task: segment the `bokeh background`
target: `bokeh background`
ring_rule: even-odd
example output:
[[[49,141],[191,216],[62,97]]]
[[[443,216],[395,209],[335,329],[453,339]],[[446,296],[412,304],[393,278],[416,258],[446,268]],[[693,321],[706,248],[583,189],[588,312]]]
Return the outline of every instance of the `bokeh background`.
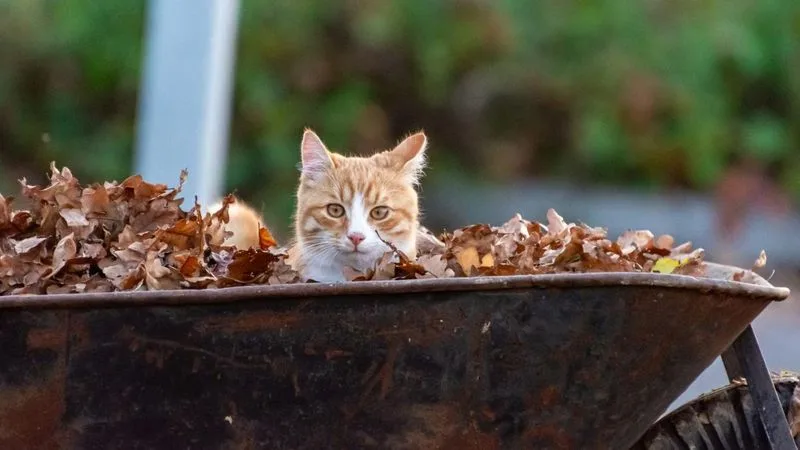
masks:
[[[568,219],[608,226],[613,235],[628,227],[647,228],[707,247],[711,259],[748,265],[763,247],[771,257],[765,275],[775,270],[773,281],[800,290],[797,281],[800,268],[800,2],[794,0],[607,0],[598,2],[554,0],[409,0],[273,1],[243,0],[237,41],[229,151],[224,168],[226,188],[261,209],[278,237],[288,238],[300,134],[311,125],[334,150],[361,154],[390,146],[408,132],[423,128],[429,133],[431,166],[422,188],[427,225],[435,231],[480,222],[502,222],[516,211],[542,221],[547,207],[555,207]],[[141,82],[147,2],[132,0],[0,0],[0,192],[16,194],[18,177],[41,182],[51,160],[69,167],[85,182],[121,179],[132,173],[138,97]],[[771,369],[800,369],[800,312],[793,302],[773,307],[756,323]],[[713,372],[687,394],[725,383],[722,374]]]

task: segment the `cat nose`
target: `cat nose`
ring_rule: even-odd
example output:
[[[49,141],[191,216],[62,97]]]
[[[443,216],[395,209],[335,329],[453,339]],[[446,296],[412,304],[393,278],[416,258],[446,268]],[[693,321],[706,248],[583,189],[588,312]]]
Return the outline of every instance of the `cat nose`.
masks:
[[[365,238],[364,234],[363,234],[359,232],[352,232],[347,235],[348,239],[353,243],[355,248],[359,247],[358,246]]]

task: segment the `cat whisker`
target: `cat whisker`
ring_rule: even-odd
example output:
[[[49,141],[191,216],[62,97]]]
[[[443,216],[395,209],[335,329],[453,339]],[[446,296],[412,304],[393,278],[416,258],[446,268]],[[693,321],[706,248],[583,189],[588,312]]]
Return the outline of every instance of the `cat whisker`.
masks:
[[[330,258],[331,259],[339,253],[337,248],[327,245],[317,244],[319,245],[305,247],[306,251],[305,257],[307,261],[316,260],[322,260]]]

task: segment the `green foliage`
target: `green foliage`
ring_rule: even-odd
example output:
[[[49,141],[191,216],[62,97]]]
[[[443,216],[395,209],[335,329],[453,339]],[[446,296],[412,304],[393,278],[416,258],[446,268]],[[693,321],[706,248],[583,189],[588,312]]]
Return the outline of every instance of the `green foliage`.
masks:
[[[332,148],[356,154],[388,146],[408,132],[424,127],[431,135],[432,177],[466,176],[494,183],[532,176],[557,176],[596,182],[648,186],[681,186],[702,189],[715,185],[732,156],[748,156],[777,169],[782,186],[800,199],[800,3],[795,0],[630,2],[626,1],[500,0],[496,2],[441,0],[354,1],[244,0],[240,27],[227,187],[262,207],[272,221],[285,225],[292,208],[298,141],[304,126],[314,127]],[[0,169],[20,166],[29,174],[41,174],[51,159],[69,165],[82,177],[95,180],[124,177],[130,170],[146,1],[5,0],[0,5]]]
[[[125,177],[130,171],[131,148],[139,74],[143,10],[143,2],[97,2],[90,0],[50,1],[38,0],[0,1],[0,169],[11,167],[16,169],[13,173],[38,180],[46,171],[51,160],[72,166],[79,175],[98,180]],[[16,193],[16,185],[6,178],[2,188]]]

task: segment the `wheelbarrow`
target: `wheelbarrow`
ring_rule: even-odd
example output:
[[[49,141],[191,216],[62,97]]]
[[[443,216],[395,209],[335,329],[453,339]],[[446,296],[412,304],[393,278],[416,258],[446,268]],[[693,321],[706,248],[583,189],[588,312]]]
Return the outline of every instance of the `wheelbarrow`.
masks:
[[[597,273],[314,284],[238,287],[214,290],[155,291],[0,298],[0,449],[256,449],[496,449],[629,449],[713,360],[727,350],[725,362],[747,378],[773,449],[794,448],[785,420],[779,424],[780,404],[749,325],[770,302],[784,300],[790,293],[748,272],[750,284],[728,281],[737,269],[708,264],[711,279],[648,273]]]

